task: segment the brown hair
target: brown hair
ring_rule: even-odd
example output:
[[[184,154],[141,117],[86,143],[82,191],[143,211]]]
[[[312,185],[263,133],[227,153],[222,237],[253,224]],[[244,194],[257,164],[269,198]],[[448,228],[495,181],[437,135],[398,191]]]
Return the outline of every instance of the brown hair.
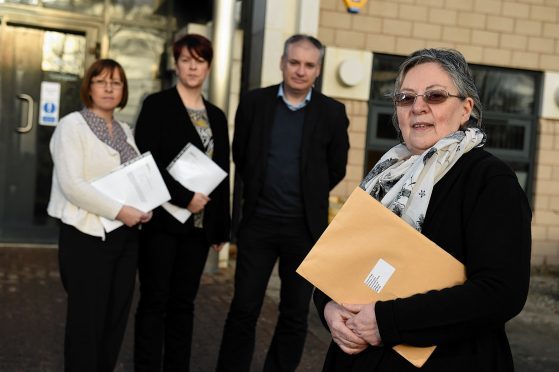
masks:
[[[202,58],[209,63],[207,65],[211,65],[213,57],[213,50],[211,42],[205,37],[201,35],[195,34],[187,34],[174,42],[173,47],[173,54],[176,63],[181,53],[183,48],[187,48],[188,51],[193,55]]]
[[[90,66],[86,72],[81,84],[80,91],[80,97],[82,101],[87,108],[91,108],[93,105],[93,101],[91,100],[90,91],[93,78],[102,74],[107,71],[112,78],[115,70],[119,73],[123,84],[122,91],[122,97],[120,102],[117,107],[122,109],[126,106],[128,98],[128,88],[127,79],[123,68],[119,63],[112,59],[99,59]]]

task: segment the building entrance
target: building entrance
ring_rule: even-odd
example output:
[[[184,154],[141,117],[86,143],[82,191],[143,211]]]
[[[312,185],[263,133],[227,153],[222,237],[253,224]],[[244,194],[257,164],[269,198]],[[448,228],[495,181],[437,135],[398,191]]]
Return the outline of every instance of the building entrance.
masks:
[[[0,243],[36,243],[41,244],[57,242],[57,221],[47,216],[46,209],[49,197],[52,172],[52,163],[48,145],[58,119],[70,112],[81,108],[79,89],[85,66],[87,32],[62,28],[50,29],[4,21],[0,30],[0,132]]]

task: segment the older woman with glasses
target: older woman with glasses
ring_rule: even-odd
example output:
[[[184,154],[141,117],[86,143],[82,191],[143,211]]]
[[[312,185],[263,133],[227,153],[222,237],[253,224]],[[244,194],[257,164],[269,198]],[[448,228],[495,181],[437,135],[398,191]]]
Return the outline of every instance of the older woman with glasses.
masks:
[[[139,155],[131,130],[127,125],[113,118],[115,109],[125,107],[128,95],[126,75],[120,64],[110,59],[102,59],[93,63],[86,72],[80,90],[80,96],[85,106],[81,111],[71,113],[61,119],[51,139],[50,148],[54,164],[51,193],[48,209],[48,214],[60,220],[59,257],[61,281],[67,293],[67,312],[64,353],[65,371],[112,371],[116,363],[127,322],[133,294],[137,264],[138,234],[138,224],[148,222],[152,212],[145,213],[108,197],[94,188],[91,182]],[[109,233],[105,233],[100,217],[122,221],[125,225]]]
[[[481,128],[482,108],[472,75],[463,56],[455,50],[425,49],[414,53],[401,64],[396,80],[393,98],[395,109],[393,121],[402,143],[389,150],[379,161],[361,183],[361,188],[465,265],[467,279],[463,284],[397,299],[366,304],[337,304],[317,290],[313,299],[333,339],[324,364],[323,371],[417,371],[415,367],[392,349],[394,345],[438,346],[421,369],[427,371],[513,371],[513,362],[504,324],[521,311],[526,300],[530,275],[531,213],[527,199],[513,171],[503,162],[484,150],[485,135]]]

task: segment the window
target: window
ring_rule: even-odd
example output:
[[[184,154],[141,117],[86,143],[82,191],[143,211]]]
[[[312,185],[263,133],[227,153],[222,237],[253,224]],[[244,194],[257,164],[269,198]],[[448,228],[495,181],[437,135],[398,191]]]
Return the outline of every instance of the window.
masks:
[[[540,102],[541,73],[530,71],[470,64],[483,106],[483,126],[487,136],[486,149],[507,162],[516,173],[522,186],[528,195],[531,196],[534,167],[534,157],[538,119],[537,109]],[[404,57],[390,55],[374,54],[366,145],[365,174],[374,165],[387,150],[399,142],[396,132],[392,125],[393,106],[390,98],[398,69]]]

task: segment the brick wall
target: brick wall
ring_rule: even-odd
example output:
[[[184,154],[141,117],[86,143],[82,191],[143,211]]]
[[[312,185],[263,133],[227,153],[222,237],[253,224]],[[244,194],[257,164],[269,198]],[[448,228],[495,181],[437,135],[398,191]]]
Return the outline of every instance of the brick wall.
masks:
[[[532,228],[533,238],[533,249],[532,260],[535,265],[546,265],[559,266],[559,121],[547,120],[541,120],[540,127],[538,131],[537,166],[535,178],[534,212]]]
[[[402,0],[381,1],[370,0],[359,14],[349,14],[342,0],[321,0],[318,38],[327,46],[364,50],[373,52],[406,55],[423,47],[449,47],[461,51],[470,63],[544,71],[559,71],[559,0],[512,0],[508,1],[486,0]],[[559,121],[541,119],[538,131],[538,146],[536,160],[533,231],[533,264],[559,266]],[[363,175],[365,138],[368,109],[367,102],[344,100],[351,121],[350,130],[351,147],[346,179],[334,189],[332,194],[344,198],[357,186]]]
[[[360,182],[363,177],[364,167],[364,162],[365,146],[367,126],[368,103],[363,101],[341,100],[346,106],[347,113],[350,119],[349,134],[350,145],[351,147],[348,156],[348,163],[344,180],[332,190],[331,195],[337,196],[343,199],[347,197]]]

